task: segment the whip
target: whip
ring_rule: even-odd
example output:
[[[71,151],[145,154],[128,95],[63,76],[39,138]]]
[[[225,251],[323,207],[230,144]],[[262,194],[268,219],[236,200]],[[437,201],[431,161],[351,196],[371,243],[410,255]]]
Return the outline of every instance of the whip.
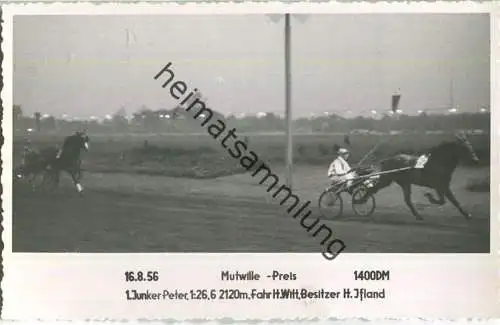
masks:
[[[361,160],[357,163],[357,165],[361,165],[364,160],[369,156],[382,144],[386,142],[391,138],[389,136],[388,138],[382,139],[377,143],[375,145],[368,153],[363,156]]]

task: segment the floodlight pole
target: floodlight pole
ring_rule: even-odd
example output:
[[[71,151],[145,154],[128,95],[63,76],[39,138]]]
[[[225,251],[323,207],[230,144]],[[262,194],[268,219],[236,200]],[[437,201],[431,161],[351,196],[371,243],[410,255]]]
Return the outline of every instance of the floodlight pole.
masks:
[[[293,145],[292,136],[293,138],[292,129],[293,129],[292,125],[291,94],[291,69],[290,65],[291,59],[291,53],[290,48],[291,48],[290,25],[290,14],[286,12],[285,17],[284,41],[285,63],[285,105],[286,127],[286,136],[287,140],[286,149],[286,155],[285,159],[286,165],[286,184],[288,188],[292,189],[292,176],[293,154]]]

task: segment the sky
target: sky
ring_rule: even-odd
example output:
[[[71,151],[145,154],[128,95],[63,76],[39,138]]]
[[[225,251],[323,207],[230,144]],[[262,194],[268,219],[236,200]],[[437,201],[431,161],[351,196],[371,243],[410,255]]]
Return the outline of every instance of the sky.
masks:
[[[173,108],[178,103],[154,76],[170,61],[176,79],[185,81],[189,89],[198,88],[206,99],[207,106],[224,114],[269,112],[283,114],[285,105],[284,19],[274,22],[266,15],[225,15],[91,16],[60,16],[18,16],[14,18],[14,102],[21,106],[26,116],[37,111],[59,117],[64,114],[82,118],[112,114],[124,107],[129,115],[145,106],[150,109]],[[346,116],[368,115],[371,110],[383,111],[390,109],[390,96],[396,92],[402,94],[400,107],[405,113],[413,114],[422,109],[446,109],[455,104],[460,111],[475,111],[490,104],[490,31],[489,14],[315,14],[304,17],[292,17],[291,38],[292,111],[294,117],[304,117],[329,111]]]

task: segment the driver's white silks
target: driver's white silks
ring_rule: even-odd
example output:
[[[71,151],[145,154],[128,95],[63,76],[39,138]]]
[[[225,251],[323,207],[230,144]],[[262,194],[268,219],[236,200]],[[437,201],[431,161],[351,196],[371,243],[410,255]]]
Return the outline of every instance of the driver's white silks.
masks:
[[[428,156],[426,155],[421,155],[417,160],[415,166],[415,168],[419,169],[423,169],[428,160]]]

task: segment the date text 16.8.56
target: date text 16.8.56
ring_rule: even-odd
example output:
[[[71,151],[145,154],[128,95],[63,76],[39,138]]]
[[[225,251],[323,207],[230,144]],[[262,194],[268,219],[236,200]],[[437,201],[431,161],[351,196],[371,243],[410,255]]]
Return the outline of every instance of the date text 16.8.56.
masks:
[[[138,272],[130,271],[126,271],[125,274],[125,281],[128,282],[155,282],[159,280],[159,275],[158,271],[136,271]]]

